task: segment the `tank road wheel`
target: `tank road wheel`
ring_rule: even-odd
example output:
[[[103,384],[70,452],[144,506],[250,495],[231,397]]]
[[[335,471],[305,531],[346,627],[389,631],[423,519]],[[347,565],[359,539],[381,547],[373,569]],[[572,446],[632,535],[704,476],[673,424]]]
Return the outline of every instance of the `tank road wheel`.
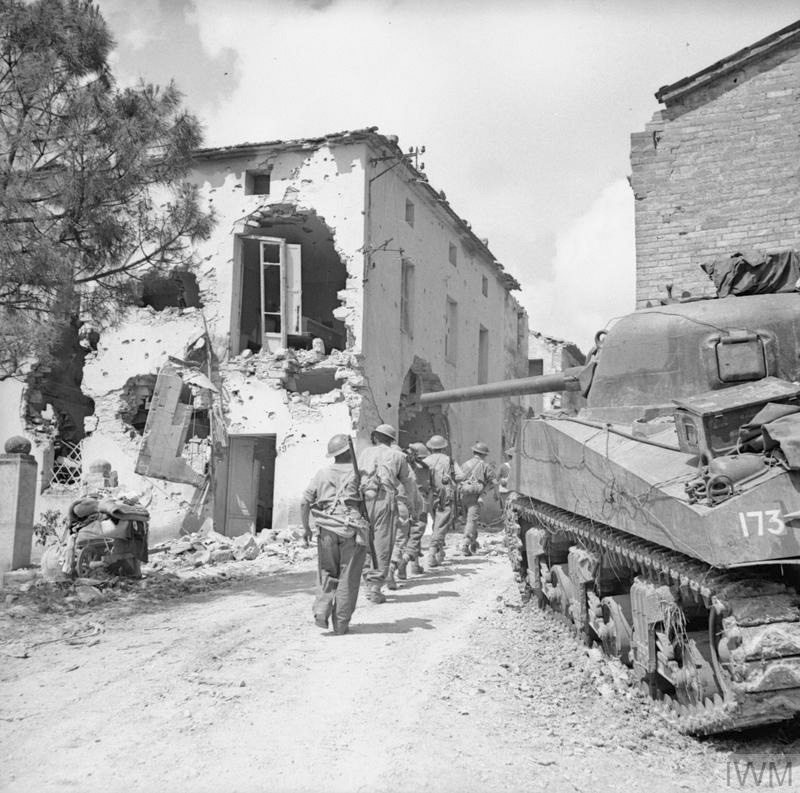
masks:
[[[568,554],[568,569],[571,586],[570,615],[580,638],[585,646],[590,647],[595,640],[589,594],[596,596],[594,591],[597,572],[600,568],[600,556],[584,548],[572,546]]]
[[[605,597],[599,603],[602,624],[598,631],[600,640],[605,654],[617,658],[626,665],[631,665],[631,645],[633,633],[630,596],[626,594]]]
[[[102,546],[94,545],[90,543],[81,548],[78,555],[75,566],[75,572],[77,577],[90,577],[94,569],[93,563],[101,562],[104,549]]]

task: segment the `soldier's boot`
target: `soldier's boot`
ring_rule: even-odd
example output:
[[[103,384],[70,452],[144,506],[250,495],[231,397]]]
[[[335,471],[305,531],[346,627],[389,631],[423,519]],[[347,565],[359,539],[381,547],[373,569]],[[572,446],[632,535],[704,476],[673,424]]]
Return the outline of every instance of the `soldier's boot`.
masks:
[[[396,572],[396,578],[401,581],[407,580],[407,569],[409,558],[404,554],[401,560],[398,562]]]
[[[409,561],[408,568],[409,572],[415,575],[419,575],[425,572],[419,560],[420,559],[414,559]]]
[[[373,603],[380,604],[385,603],[386,599],[385,595],[381,592],[382,584],[369,584],[366,595],[367,600]]]
[[[461,552],[466,556],[471,556],[472,554],[471,545],[469,539],[465,539],[461,545]]]
[[[439,556],[439,552],[434,548],[430,548],[427,556],[425,562],[427,568],[429,569],[440,566]]]
[[[440,547],[436,552],[436,556],[437,564],[440,565],[444,563],[446,556],[446,551],[444,547]]]
[[[395,578],[396,563],[392,562],[387,575],[386,580],[387,589],[391,591],[395,591],[399,588],[397,582]]]
[[[470,544],[470,550],[473,554],[477,552],[480,547],[480,545],[477,539],[473,539]]]

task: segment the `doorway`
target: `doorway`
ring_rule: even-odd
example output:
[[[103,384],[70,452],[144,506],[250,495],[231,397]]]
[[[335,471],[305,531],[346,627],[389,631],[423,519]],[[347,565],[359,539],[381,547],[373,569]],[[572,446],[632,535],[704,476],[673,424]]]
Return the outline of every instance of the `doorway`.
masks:
[[[276,435],[230,435],[226,458],[220,466],[215,499],[215,523],[221,533],[231,537],[247,533],[257,533],[263,529],[272,527],[276,448]]]

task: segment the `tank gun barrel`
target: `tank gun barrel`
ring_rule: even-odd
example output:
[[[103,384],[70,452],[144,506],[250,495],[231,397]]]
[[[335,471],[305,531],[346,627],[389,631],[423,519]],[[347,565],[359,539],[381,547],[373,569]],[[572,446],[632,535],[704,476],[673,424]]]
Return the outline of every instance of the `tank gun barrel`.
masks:
[[[574,367],[555,374],[543,375],[471,386],[422,394],[418,399],[419,405],[429,405],[460,402],[521,395],[539,394],[566,391],[577,391],[582,388],[578,377],[584,367]]]

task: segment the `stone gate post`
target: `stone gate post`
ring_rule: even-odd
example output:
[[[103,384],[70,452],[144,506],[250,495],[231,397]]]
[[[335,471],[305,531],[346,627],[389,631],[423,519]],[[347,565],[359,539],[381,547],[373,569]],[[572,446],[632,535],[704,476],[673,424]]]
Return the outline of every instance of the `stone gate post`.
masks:
[[[27,439],[15,435],[4,444],[5,454],[0,454],[0,578],[4,572],[26,566],[30,564],[38,464],[30,453],[31,445]]]

